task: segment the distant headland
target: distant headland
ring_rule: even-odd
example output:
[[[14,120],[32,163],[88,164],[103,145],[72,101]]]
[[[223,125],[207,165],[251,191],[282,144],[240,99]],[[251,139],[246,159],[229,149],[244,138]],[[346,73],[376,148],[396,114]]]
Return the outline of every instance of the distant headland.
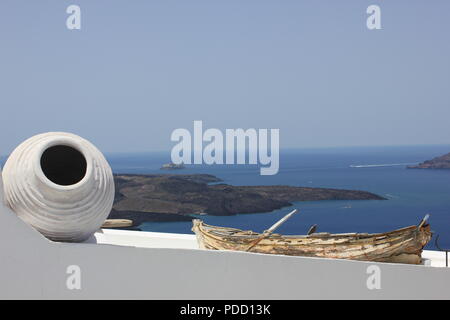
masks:
[[[440,156],[434,158],[430,160],[427,160],[417,165],[408,166],[407,168],[414,169],[450,169],[450,153],[447,153],[447,154]]]
[[[177,174],[143,175],[119,174],[114,176],[116,189],[115,202],[109,219],[133,219],[133,225],[137,226],[143,222],[182,221],[188,221],[192,219],[191,214],[202,214],[227,216],[236,214],[268,212],[292,205],[292,201],[347,200],[385,200],[385,198],[369,192],[364,191],[323,188],[300,187],[280,185],[268,186],[234,186],[226,184],[209,184],[221,182],[220,178],[207,174],[190,174],[185,175]]]

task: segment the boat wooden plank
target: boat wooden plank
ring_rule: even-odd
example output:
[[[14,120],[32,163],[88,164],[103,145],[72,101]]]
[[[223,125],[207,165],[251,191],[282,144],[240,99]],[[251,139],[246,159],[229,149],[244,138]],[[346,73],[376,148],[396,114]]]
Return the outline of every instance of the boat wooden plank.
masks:
[[[331,234],[327,233],[293,236],[284,236],[277,234],[273,234],[264,238],[252,248],[252,252],[272,254],[277,254],[346,259],[370,261],[412,261],[417,262],[420,257],[423,247],[431,240],[431,232],[428,224],[420,227],[412,226],[403,228],[384,233],[370,234],[349,233],[341,234]],[[217,227],[206,225],[201,220],[195,219],[193,228],[201,248],[216,250],[226,250],[245,251],[254,240],[262,235],[252,231],[243,231],[235,228]]]

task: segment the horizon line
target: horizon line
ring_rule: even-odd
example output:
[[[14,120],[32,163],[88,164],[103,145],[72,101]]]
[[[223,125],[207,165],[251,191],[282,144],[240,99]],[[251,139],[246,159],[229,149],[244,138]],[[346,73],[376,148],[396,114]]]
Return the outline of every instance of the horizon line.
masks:
[[[450,143],[446,144],[406,144],[384,145],[359,145],[337,146],[319,146],[297,147],[288,147],[280,148],[280,151],[287,151],[310,150],[336,149],[357,148],[388,148],[419,147],[450,147]],[[138,151],[105,151],[104,154],[128,154],[151,153],[161,153],[166,152],[170,153],[172,149],[154,149],[156,150],[146,151],[142,150]],[[191,150],[194,152],[194,149]],[[245,149],[248,150],[248,148]]]
[[[339,149],[358,148],[393,148],[416,147],[450,147],[450,143],[446,144],[440,144],[406,144],[384,145],[352,145],[344,146],[346,145],[334,146],[319,146],[297,147],[290,147],[280,148],[280,152],[283,151],[289,151],[312,150]],[[103,154],[108,155],[116,155],[137,154],[160,153],[170,153],[171,149],[157,149],[153,150],[147,151],[142,150],[138,151],[102,151]],[[9,154],[0,155],[0,159],[3,159],[9,157]],[[195,150],[193,148],[192,152]]]

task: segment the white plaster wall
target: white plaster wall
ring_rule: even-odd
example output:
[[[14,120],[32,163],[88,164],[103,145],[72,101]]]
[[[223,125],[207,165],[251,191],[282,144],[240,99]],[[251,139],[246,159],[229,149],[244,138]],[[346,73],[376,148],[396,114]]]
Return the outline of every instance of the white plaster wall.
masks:
[[[348,299],[390,299],[394,298],[411,299],[450,299],[450,268],[377,263],[381,272],[381,290],[369,290],[366,285],[368,276],[367,267],[376,263],[326,259],[280,256],[238,252],[209,251],[185,248],[143,248],[97,243],[61,243],[51,242],[23,222],[5,206],[0,205],[0,299],[25,299],[29,298],[46,299],[225,299]],[[69,290],[66,285],[67,276],[66,271],[69,265],[78,265],[81,269],[81,290]]]

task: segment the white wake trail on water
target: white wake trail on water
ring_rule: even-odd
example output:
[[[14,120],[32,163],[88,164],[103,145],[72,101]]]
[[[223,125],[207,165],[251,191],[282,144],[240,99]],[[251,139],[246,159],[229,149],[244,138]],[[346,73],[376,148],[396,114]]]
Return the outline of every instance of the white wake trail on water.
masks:
[[[350,165],[351,168],[362,168],[379,167],[387,167],[396,166],[413,165],[417,163],[396,163],[394,164],[370,164],[354,165]]]

